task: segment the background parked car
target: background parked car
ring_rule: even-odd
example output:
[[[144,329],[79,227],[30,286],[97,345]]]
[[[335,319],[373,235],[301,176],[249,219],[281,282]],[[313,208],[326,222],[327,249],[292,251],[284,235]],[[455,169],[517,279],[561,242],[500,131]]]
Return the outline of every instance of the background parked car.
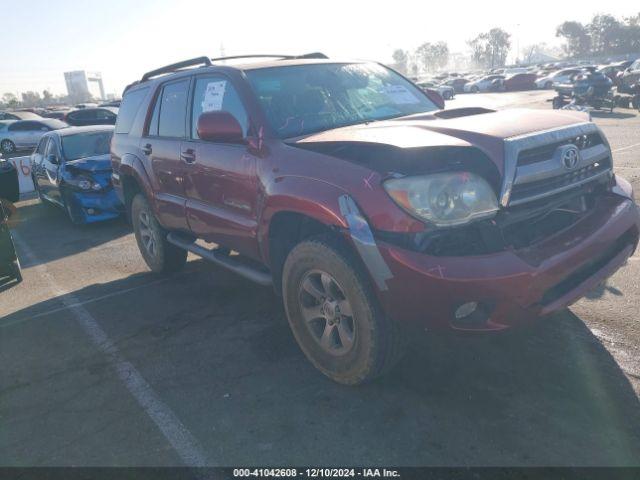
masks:
[[[537,76],[532,73],[518,73],[505,78],[503,83],[505,90],[509,91],[526,90],[536,89],[536,82]]]
[[[70,125],[75,126],[100,125],[115,125],[118,112],[118,108],[112,107],[100,107],[98,108],[90,108],[74,110],[67,113],[64,118],[64,121]]]
[[[110,101],[99,104],[99,107],[114,107],[119,108],[121,103],[121,100],[112,100],[114,101]]]
[[[42,116],[45,118],[53,118],[61,120],[64,120],[65,115],[71,110],[65,109],[63,110],[50,110],[43,113]]]
[[[627,68],[619,78],[618,91],[622,93],[633,93],[633,88],[636,84],[640,84],[640,59],[637,59]]]
[[[483,77],[478,80],[472,81],[464,85],[464,91],[472,93],[494,91],[498,89],[505,77],[501,75],[489,75],[484,77]]]
[[[50,203],[64,208],[70,220],[75,224],[91,223],[116,217],[120,214],[121,204],[111,184],[112,171],[109,150],[114,128],[110,126],[86,126],[84,127],[72,127],[48,133],[43,136],[31,158],[32,175],[35,188],[42,202]]]
[[[468,83],[470,81],[466,78],[462,77],[458,77],[456,78],[452,78],[443,83],[445,84],[443,85],[449,86],[453,88],[455,93],[463,93],[464,91],[464,85]]]
[[[37,120],[42,118],[41,116],[32,112],[24,111],[14,111],[8,112],[0,112],[0,120]]]
[[[436,84],[435,82],[428,81],[424,82],[420,82],[416,84],[423,90],[428,89],[437,91],[445,100],[449,100],[454,97],[455,91],[453,87],[441,84]]]
[[[540,78],[535,81],[537,88],[544,89],[551,89],[556,83],[560,84],[569,83],[576,74],[580,73],[581,69],[577,68],[570,68],[568,69],[559,70],[545,77]]]
[[[43,135],[50,131],[68,127],[66,123],[56,119],[48,119],[42,118],[39,120],[24,120],[16,121],[10,124],[2,131],[0,131],[0,150],[4,153],[12,153],[18,150],[26,150],[33,149],[38,143]]]

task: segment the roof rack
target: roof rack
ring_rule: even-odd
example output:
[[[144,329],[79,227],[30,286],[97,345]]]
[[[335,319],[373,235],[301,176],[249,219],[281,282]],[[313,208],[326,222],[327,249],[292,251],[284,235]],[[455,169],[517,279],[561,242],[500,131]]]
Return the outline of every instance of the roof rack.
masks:
[[[202,56],[176,63],[165,66],[148,72],[143,75],[141,82],[143,82],[157,76],[167,73],[171,73],[188,67],[197,66],[211,66],[212,64],[211,60],[207,56]]]
[[[199,57],[168,65],[148,72],[143,75],[141,80],[130,84],[125,88],[125,92],[131,87],[138,84],[160,75],[175,72],[189,67],[200,66],[213,66],[212,62],[236,59],[251,58],[277,58],[282,60],[301,59],[329,59],[326,55],[320,52],[314,52],[295,56],[291,55],[271,54],[243,55],[220,57],[211,59],[205,56]]]
[[[320,52],[311,53],[300,55],[267,54],[242,55],[230,56],[214,58],[212,60],[213,62],[220,61],[240,59],[249,58],[277,58],[282,60],[303,59],[328,59],[328,56]]]

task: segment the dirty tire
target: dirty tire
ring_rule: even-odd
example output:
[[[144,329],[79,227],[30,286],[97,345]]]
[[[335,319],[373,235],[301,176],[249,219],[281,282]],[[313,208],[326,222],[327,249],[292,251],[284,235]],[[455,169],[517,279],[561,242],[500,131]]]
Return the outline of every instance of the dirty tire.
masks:
[[[310,362],[324,374],[338,383],[349,385],[358,385],[374,379],[388,372],[397,364],[405,350],[405,336],[398,326],[383,313],[358,260],[348,248],[329,236],[320,236],[306,240],[294,247],[286,259],[283,271],[283,297],[288,320],[297,342]],[[350,306],[352,316],[343,319],[352,325],[353,334],[351,347],[346,353],[336,354],[328,353],[314,334],[303,312],[304,299],[309,298],[302,282],[318,271],[327,273],[333,279]],[[326,328],[328,321],[318,317],[321,331]]]
[[[168,273],[178,271],[185,265],[187,257],[187,251],[169,243],[166,239],[166,232],[160,225],[155,217],[151,208],[146,198],[143,194],[137,194],[132,201],[131,214],[134,232],[139,249],[144,259],[148,266],[153,272],[162,273]]]

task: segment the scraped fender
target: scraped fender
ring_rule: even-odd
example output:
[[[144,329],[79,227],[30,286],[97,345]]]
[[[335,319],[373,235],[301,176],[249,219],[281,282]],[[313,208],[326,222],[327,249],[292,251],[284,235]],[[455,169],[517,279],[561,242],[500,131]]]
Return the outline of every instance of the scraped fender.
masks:
[[[387,290],[386,281],[393,277],[378,248],[367,220],[361,212],[353,198],[344,190],[331,184],[302,177],[281,177],[274,184],[265,203],[258,233],[263,258],[269,259],[269,228],[274,217],[278,212],[296,213],[300,214],[341,231],[352,244],[366,267],[372,279],[380,291]]]
[[[266,193],[258,228],[258,239],[263,259],[269,259],[269,231],[271,222],[275,215],[281,212],[295,213],[303,215],[319,222],[329,227],[335,227],[339,229],[344,229],[348,228],[346,221],[340,210],[339,197],[346,193],[343,189],[328,183],[304,177],[293,176],[277,177],[270,185],[266,186]]]

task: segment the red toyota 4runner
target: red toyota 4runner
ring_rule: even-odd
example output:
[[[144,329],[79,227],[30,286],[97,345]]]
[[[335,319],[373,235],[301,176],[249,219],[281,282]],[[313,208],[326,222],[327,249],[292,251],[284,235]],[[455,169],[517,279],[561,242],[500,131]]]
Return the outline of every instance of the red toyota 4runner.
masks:
[[[611,150],[603,133],[582,112],[527,110],[494,111],[477,108],[443,110],[440,100],[390,69],[375,63],[333,61],[315,55],[275,58],[232,66],[203,57],[151,71],[126,89],[112,141],[113,182],[129,212],[142,255],[153,272],[175,271],[185,265],[187,250],[263,285],[271,285],[282,295],[288,320],[301,349],[316,367],[336,382],[359,384],[388,370],[399,356],[407,331],[445,329],[497,332],[567,307],[618,269],[637,247],[640,223],[630,184],[612,172]]]

